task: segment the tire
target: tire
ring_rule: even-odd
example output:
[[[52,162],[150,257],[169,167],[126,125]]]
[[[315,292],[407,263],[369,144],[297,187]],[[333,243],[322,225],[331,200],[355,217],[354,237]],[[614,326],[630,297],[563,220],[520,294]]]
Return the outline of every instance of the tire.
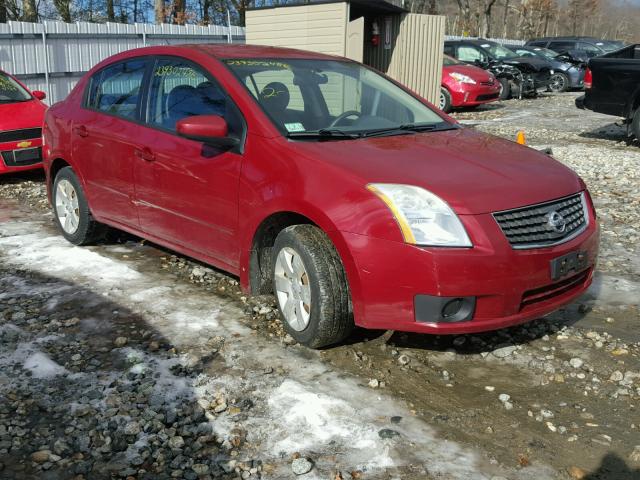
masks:
[[[631,123],[631,131],[633,135],[640,143],[640,105],[636,110]]]
[[[498,80],[501,85],[501,88],[499,98],[501,100],[506,100],[510,98],[511,98],[511,84],[508,78],[499,78]]]
[[[321,230],[311,225],[296,225],[285,228],[278,234],[273,248],[272,267],[273,288],[283,321],[284,328],[297,342],[313,349],[337,343],[348,337],[354,327],[348,283],[342,262],[333,244]],[[294,283],[289,279],[296,277],[303,279],[295,286],[288,287]],[[288,267],[283,268],[283,261],[287,263]],[[304,275],[298,275],[304,269]]]
[[[555,72],[551,77],[551,83],[549,84],[549,88],[552,92],[556,93],[560,93],[565,92],[569,89],[570,83],[569,77],[565,74],[560,72]]]
[[[452,100],[451,95],[445,87],[441,87],[440,93],[439,108],[446,113],[450,113],[452,109]]]
[[[58,172],[53,182],[52,197],[52,203],[55,221],[64,237],[70,242],[76,245],[85,245],[93,243],[103,238],[107,231],[107,227],[95,221],[92,216],[83,190],[79,180],[71,167],[65,167]],[[69,209],[64,207],[67,198],[71,198],[71,203]]]

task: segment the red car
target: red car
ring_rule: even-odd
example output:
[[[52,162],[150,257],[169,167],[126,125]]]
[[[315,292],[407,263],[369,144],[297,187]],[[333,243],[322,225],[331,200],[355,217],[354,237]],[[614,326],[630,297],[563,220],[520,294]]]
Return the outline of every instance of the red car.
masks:
[[[465,128],[402,86],[367,67],[347,59],[296,50],[254,46],[194,45],[151,47],[128,51],[101,62],[79,82],[66,100],[49,108],[45,121],[45,165],[50,198],[62,234],[74,244],[87,244],[101,237],[109,224],[238,275],[243,289],[254,294],[275,293],[287,331],[300,343],[315,347],[342,341],[356,324],[367,328],[450,334],[493,330],[538,318],[577,298],[591,283],[599,240],[595,211],[584,183],[575,173],[547,155],[509,141]]]
[[[45,112],[47,107],[42,101],[46,96],[44,92],[38,91],[31,92],[15,78],[0,70],[0,174],[9,172],[41,168],[41,142],[42,134],[41,129]]]
[[[501,86],[492,73],[482,69],[457,60],[445,54],[443,60],[442,81],[439,103],[439,108],[443,111],[449,113],[453,108],[464,107],[473,107],[482,104],[499,100]]]

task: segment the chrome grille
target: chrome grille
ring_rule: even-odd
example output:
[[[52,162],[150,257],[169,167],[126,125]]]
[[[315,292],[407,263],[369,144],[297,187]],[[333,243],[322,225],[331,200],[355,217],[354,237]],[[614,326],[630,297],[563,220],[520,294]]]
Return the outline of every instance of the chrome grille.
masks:
[[[507,239],[514,249],[538,248],[550,246],[565,242],[580,234],[588,226],[588,218],[587,209],[583,192],[575,195],[550,202],[494,213],[494,217]]]

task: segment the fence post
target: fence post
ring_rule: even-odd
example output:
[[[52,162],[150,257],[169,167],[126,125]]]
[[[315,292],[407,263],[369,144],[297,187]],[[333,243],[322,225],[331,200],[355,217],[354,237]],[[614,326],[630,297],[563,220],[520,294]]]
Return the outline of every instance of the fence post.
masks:
[[[45,62],[45,78],[47,98],[52,99],[50,81],[50,67],[47,46],[47,33],[46,22],[43,22],[42,27],[42,43]]]

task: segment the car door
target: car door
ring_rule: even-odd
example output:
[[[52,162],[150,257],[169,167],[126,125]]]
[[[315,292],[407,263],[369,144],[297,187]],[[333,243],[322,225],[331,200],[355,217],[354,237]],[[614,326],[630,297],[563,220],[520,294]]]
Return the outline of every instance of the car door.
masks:
[[[83,108],[78,109],[73,120],[72,156],[86,185],[86,194],[93,213],[101,218],[106,218],[116,223],[138,227],[138,218],[134,203],[133,165],[135,161],[135,140],[139,137],[141,128],[140,119],[141,97],[140,93],[148,63],[146,58],[135,58],[113,64],[95,73],[91,79],[83,102]]]
[[[242,156],[242,141],[246,129],[244,120],[239,110],[210,73],[194,63],[178,57],[160,57],[155,60],[149,80],[146,110],[146,126],[137,146],[140,157],[135,164],[136,201],[142,230],[152,235],[217,260],[221,267],[236,267],[239,261],[236,235],[238,218],[238,187]],[[218,147],[178,136],[175,123],[184,118],[198,115],[219,115],[226,120],[230,136],[238,139],[240,146],[231,148]]]

